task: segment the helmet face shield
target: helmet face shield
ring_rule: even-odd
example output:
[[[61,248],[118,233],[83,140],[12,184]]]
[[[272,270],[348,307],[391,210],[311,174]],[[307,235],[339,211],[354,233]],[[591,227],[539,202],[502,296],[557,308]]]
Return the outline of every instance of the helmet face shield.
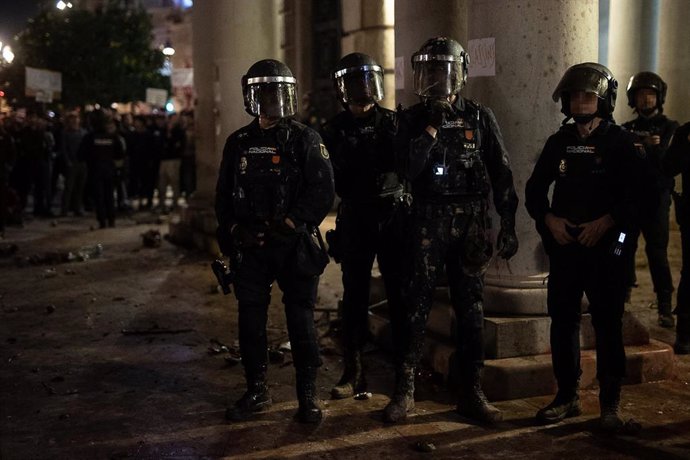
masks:
[[[414,77],[414,90],[417,95],[422,97],[439,98],[445,98],[458,93],[464,85],[464,77],[462,60],[442,60],[439,58],[457,58],[454,56],[438,56],[418,55],[414,57],[413,65]]]
[[[383,79],[383,70],[378,66],[364,66],[360,67],[343,69],[334,73],[336,90],[342,103],[347,104],[367,105],[379,101],[384,98]]]
[[[248,79],[244,94],[247,111],[254,116],[264,115],[270,117],[277,117],[282,118],[292,116],[297,112],[296,79],[290,77],[264,77],[260,78],[252,78]]]
[[[579,91],[587,93],[593,93],[599,98],[604,99],[609,91],[609,81],[604,74],[592,68],[580,67],[565,73],[553,94],[553,99],[556,103],[561,97],[562,93],[571,93]]]

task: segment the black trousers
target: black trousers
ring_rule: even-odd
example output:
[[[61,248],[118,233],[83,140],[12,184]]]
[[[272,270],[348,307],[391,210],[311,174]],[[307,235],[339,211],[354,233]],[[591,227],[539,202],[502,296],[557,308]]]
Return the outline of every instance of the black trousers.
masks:
[[[629,277],[628,286],[634,285],[636,281],[635,268],[635,254],[640,233],[645,237],[645,249],[654,288],[659,304],[671,305],[673,285],[667,253],[669,238],[669,220],[671,200],[670,189],[659,192],[658,200],[651,215],[647,216],[640,222],[638,231],[630,232],[629,239],[633,244],[632,249],[632,255],[629,259],[627,268]]]
[[[426,324],[433,301],[433,295],[437,281],[445,265],[451,302],[456,316],[456,352],[461,373],[474,370],[483,366],[483,276],[490,260],[493,248],[488,236],[486,208],[484,203],[465,206],[425,206],[417,209],[411,233],[412,273],[408,289],[403,295],[408,305],[408,334],[410,342],[403,361],[406,366],[416,367],[422,355]]]
[[[94,165],[89,167],[88,176],[88,180],[91,185],[92,194],[95,206],[97,218],[101,227],[108,225],[114,225],[115,219],[115,202],[114,198],[115,176],[115,168],[107,165]]]
[[[405,337],[403,326],[405,317],[402,301],[401,283],[403,256],[401,206],[392,199],[378,203],[357,203],[346,201],[342,202],[336,226],[340,239],[342,258],[341,264],[343,289],[343,333],[346,349],[351,352],[363,347],[368,336],[368,314],[371,272],[375,256],[382,275],[385,287],[391,321],[394,349],[399,350],[404,347]]]
[[[289,337],[291,344],[294,365],[296,369],[303,369],[307,367],[317,367],[321,365],[313,313],[318,287],[318,276],[305,276],[300,274],[294,262],[297,258],[294,252],[297,241],[296,236],[287,241],[277,242],[267,242],[266,246],[243,250],[241,261],[236,269],[234,289],[239,306],[239,338],[242,361],[246,374],[250,379],[256,375],[265,372],[267,364],[267,341],[266,328],[268,308],[271,298],[271,288],[275,280],[283,292],[282,302],[284,303]]]
[[[595,247],[587,248],[578,244],[554,245],[550,251],[550,271],[548,280],[547,299],[548,312],[551,318],[551,341],[553,369],[560,391],[571,392],[576,390],[581,372],[580,361],[580,336],[581,304],[583,293],[587,295],[592,322],[595,331],[597,362],[597,378],[608,377],[621,378],[625,376],[625,353],[622,336],[622,317],[624,310],[626,287],[625,263],[631,255],[629,250],[625,250],[621,256],[613,256],[611,249],[619,232],[608,232]]]

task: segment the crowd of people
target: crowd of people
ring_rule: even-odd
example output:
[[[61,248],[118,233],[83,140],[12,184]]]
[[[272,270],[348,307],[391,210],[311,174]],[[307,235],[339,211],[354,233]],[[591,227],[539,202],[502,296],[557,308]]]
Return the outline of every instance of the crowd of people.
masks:
[[[192,112],[167,115],[163,113],[148,115],[121,113],[108,109],[98,109],[89,112],[69,111],[61,116],[22,110],[0,116],[0,231],[4,231],[5,225],[21,224],[25,213],[31,213],[38,218],[51,218],[57,216],[82,215],[86,212],[95,212],[100,228],[114,226],[117,214],[154,208],[166,212],[177,206],[179,199],[190,195],[195,189],[195,152],[194,117]]]
[[[245,109],[255,120],[228,137],[220,167],[216,194],[217,236],[222,252],[229,256],[239,315],[239,342],[248,390],[225,412],[228,420],[244,420],[272,403],[267,381],[266,321],[272,283],[277,280],[282,292],[296,375],[297,421],[317,424],[323,416],[314,385],[320,361],[313,318],[317,282],[330,256],[341,263],[344,293],[342,305],[343,375],[331,391],[334,399],[351,397],[367,390],[363,349],[368,339],[369,290],[373,261],[377,259],[387,293],[394,349],[395,387],[382,415],[385,422],[402,422],[414,408],[415,373],[423,353],[426,324],[437,285],[447,284],[455,317],[456,354],[452,373],[458,376],[458,414],[482,423],[502,421],[501,411],[489,403],[482,390],[480,372],[483,366],[484,274],[494,254],[508,260],[519,251],[514,221],[518,203],[508,151],[496,118],[490,108],[460,95],[467,78],[469,56],[458,42],[445,36],[428,40],[412,57],[414,90],[421,102],[393,113],[377,104],[383,97],[383,69],[370,56],[355,52],[342,58],[331,76],[343,111],[318,128],[297,122],[296,80],[287,65],[271,59],[257,61],[242,79]],[[669,208],[674,175],[690,173],[687,127],[670,142],[677,124],[662,115],[667,86],[658,75],[646,71],[632,77],[626,91],[635,119],[621,127],[613,119],[619,84],[609,69],[599,63],[576,64],[566,71],[551,98],[561,104],[562,126],[548,139],[525,187],[526,205],[551,263],[546,300],[551,323],[552,364],[558,390],[553,402],[536,413],[538,423],[554,423],[580,414],[580,325],[585,294],[595,333],[601,428],[612,432],[637,426],[620,417],[621,383],[627,372],[622,333],[624,305],[635,282],[634,263],[638,234],[643,233],[658,302],[659,326],[672,327],[675,322],[671,309],[673,285],[667,258]],[[678,294],[676,353],[690,353],[690,313],[686,256]],[[341,198],[334,230],[326,233],[327,250],[318,229],[336,193]],[[688,248],[687,197],[674,192],[685,257]],[[490,198],[500,219],[495,241],[488,212]]]

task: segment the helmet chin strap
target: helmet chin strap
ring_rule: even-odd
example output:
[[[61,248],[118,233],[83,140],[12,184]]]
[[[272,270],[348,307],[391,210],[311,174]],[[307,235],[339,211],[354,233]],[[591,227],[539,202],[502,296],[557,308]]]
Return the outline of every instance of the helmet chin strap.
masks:
[[[573,115],[572,117],[574,121],[578,124],[584,125],[588,123],[591,123],[597,115],[594,113],[595,114],[577,115]]]

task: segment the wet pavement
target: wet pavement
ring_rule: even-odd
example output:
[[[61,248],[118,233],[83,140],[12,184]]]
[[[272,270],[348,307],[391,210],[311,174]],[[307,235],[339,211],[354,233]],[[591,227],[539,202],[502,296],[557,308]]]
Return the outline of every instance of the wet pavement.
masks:
[[[690,458],[690,356],[676,357],[674,379],[623,387],[623,411],[644,426],[637,436],[608,436],[597,429],[598,404],[595,390],[582,391],[584,415],[550,426],[536,426],[533,417],[538,408],[550,402],[550,396],[498,402],[507,420],[495,427],[478,426],[454,413],[454,394],[435,376],[423,371],[418,379],[417,407],[406,424],[386,425],[380,419],[394,380],[388,354],[372,346],[366,357],[372,399],[328,401],[330,387],[339,379],[340,363],[332,313],[317,311],[324,365],[317,380],[326,418],[319,426],[304,426],[292,420],[295,410],[294,375],[289,352],[275,355],[269,370],[269,385],[275,403],[269,411],[241,424],[224,421],[224,408],[242,394],[244,386],[241,367],[236,360],[237,315],[235,298],[218,293],[207,255],[173,246],[164,239],[160,247],[144,247],[142,235],[151,230],[167,233],[166,218],[140,214],[133,219],[119,219],[116,229],[92,230],[93,218],[64,218],[28,221],[23,229],[10,227],[0,245],[17,244],[17,253],[0,256],[0,459],[247,458],[358,458],[577,459]],[[655,325],[655,312],[647,307],[653,296],[643,258],[638,258],[639,286],[628,308],[650,325],[651,337],[672,344],[674,334]],[[338,266],[331,264],[321,282],[319,307],[333,310],[341,293]],[[270,310],[268,329],[269,343],[276,348],[288,339],[277,287]],[[78,254],[101,243],[103,252],[83,261],[78,258],[32,263],[29,257],[50,252]],[[679,272],[678,234],[673,232],[671,261],[675,283]]]

